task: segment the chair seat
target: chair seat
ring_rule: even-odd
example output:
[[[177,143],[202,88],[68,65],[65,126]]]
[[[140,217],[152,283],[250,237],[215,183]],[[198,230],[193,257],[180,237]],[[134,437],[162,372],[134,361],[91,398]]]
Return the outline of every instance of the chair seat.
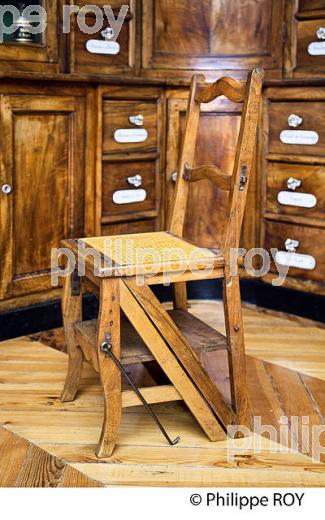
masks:
[[[139,274],[151,275],[175,272],[183,272],[224,266],[225,262],[223,256],[205,248],[201,248],[181,238],[165,232],[145,233],[95,237],[79,239],[83,244],[100,253],[105,262],[105,270],[101,269],[102,277],[107,271],[107,276],[131,276]]]

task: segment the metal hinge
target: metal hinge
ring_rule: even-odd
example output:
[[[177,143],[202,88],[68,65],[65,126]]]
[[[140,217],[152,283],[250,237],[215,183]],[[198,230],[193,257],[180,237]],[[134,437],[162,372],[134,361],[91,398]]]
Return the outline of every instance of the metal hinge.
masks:
[[[248,179],[247,174],[247,167],[246,163],[243,163],[241,168],[240,179],[239,190],[242,191],[244,190],[244,187],[247,182]]]
[[[71,296],[78,296],[80,295],[81,287],[81,277],[79,276],[78,271],[79,270],[75,269],[72,274],[71,283]]]

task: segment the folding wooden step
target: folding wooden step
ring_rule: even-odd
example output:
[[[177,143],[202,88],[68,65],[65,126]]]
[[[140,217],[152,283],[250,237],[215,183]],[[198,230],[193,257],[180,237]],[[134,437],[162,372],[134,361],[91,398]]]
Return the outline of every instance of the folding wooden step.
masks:
[[[192,347],[197,353],[228,349],[225,336],[188,312],[181,310],[172,310],[168,312],[175,323]],[[142,363],[154,360],[154,358],[142,340],[140,336],[132,326],[125,316],[121,316],[121,361],[123,365]],[[98,369],[97,357],[95,353],[95,349],[97,320],[89,320],[75,323],[76,341],[81,347],[87,360],[91,360],[95,368]]]
[[[170,310],[168,313],[178,328],[195,351],[205,352],[209,352],[217,350],[223,350],[227,349],[227,341],[225,336],[189,312],[182,310]]]

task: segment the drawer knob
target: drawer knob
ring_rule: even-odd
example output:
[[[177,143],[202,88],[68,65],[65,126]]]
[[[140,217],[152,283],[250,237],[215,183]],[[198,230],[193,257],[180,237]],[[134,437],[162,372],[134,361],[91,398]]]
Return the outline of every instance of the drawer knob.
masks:
[[[175,171],[171,174],[171,178],[174,183],[176,183],[177,179],[177,171]]]
[[[106,41],[110,40],[114,36],[114,32],[112,28],[108,27],[107,28],[101,31],[101,35]]]
[[[12,190],[12,186],[8,184],[4,184],[2,187],[2,191],[5,195],[9,195],[10,194]]]
[[[288,118],[288,122],[289,126],[295,128],[302,124],[303,120],[300,116],[295,114],[291,114]]]
[[[137,126],[143,126],[144,122],[144,118],[142,114],[140,114],[133,116],[129,116],[129,121],[133,124]]]
[[[299,247],[300,243],[298,240],[296,240],[288,238],[285,242],[285,247],[288,252],[295,252],[298,247]]]
[[[137,174],[134,176],[127,177],[127,182],[131,185],[135,186],[136,187],[140,187],[142,184],[142,176],[138,174]]]
[[[325,40],[325,27],[320,27],[316,32],[317,37],[321,40]]]
[[[288,189],[295,191],[297,188],[301,187],[302,183],[302,180],[290,177],[287,181],[287,185]]]

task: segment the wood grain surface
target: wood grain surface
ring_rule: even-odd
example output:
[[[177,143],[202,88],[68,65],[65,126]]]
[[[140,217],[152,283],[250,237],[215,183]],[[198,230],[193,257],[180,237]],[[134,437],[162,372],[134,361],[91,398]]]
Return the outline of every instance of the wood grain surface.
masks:
[[[0,424],[0,481],[2,486],[20,485],[113,486],[137,485],[154,486],[325,486],[325,463],[313,463],[309,456],[303,453],[298,431],[298,449],[279,452],[279,445],[270,441],[266,432],[261,438],[256,432],[254,438],[262,446],[257,454],[251,448],[240,449],[241,439],[235,440],[236,448],[233,462],[227,460],[227,443],[224,439],[213,443],[209,441],[185,406],[177,402],[154,405],[156,411],[171,435],[181,435],[180,445],[168,447],[162,439],[160,433],[141,407],[125,408],[122,413],[121,430],[113,456],[99,463],[94,452],[100,431],[103,409],[103,398],[97,375],[88,364],[84,364],[80,396],[72,403],[60,403],[59,399],[67,364],[67,355],[29,338],[21,338],[0,343]],[[244,311],[245,336],[247,353],[247,371],[249,395],[253,415],[261,417],[262,424],[273,425],[278,433],[280,417],[295,415],[299,417],[308,416],[313,424],[324,424],[325,368],[325,328],[317,323],[297,317],[246,307]],[[224,321],[221,302],[190,302],[190,312],[224,333]],[[152,383],[144,367],[129,375],[140,384],[146,381],[150,387]],[[213,360],[214,353],[208,353],[210,370],[217,376],[220,361]],[[27,472],[26,459],[32,467]]]

